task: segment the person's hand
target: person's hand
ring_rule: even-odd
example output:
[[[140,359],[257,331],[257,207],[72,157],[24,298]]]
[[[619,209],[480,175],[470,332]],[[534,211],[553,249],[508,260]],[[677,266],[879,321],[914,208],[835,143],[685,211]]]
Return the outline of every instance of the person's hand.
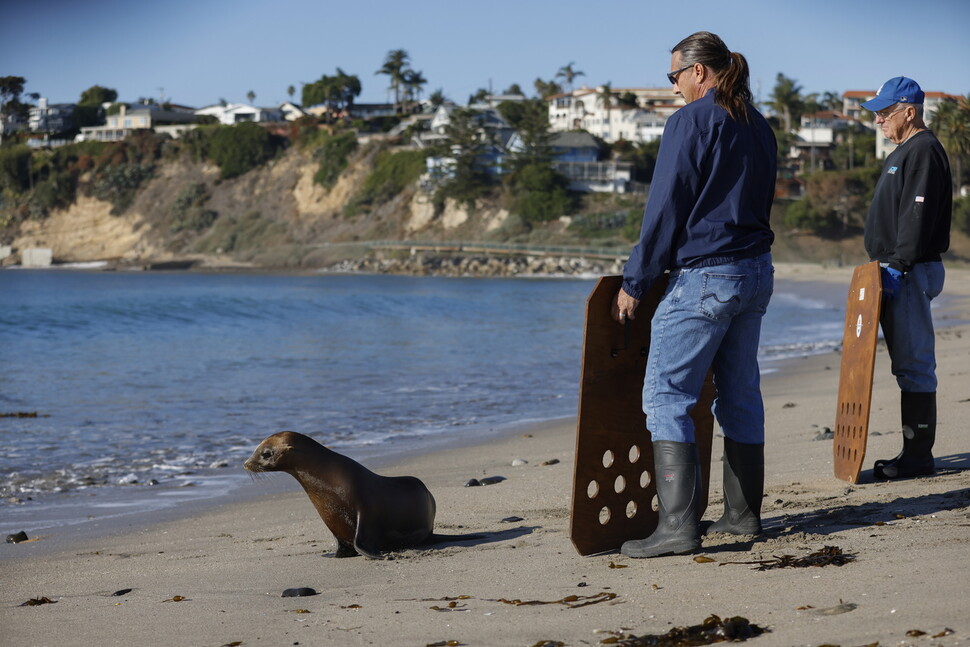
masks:
[[[625,323],[626,319],[635,320],[634,312],[640,301],[628,295],[623,289],[620,289],[617,294],[613,302],[611,309],[611,315],[613,319],[619,323]]]
[[[881,273],[882,293],[885,298],[892,299],[897,295],[900,285],[900,281],[903,275],[900,271],[890,267],[881,267]]]

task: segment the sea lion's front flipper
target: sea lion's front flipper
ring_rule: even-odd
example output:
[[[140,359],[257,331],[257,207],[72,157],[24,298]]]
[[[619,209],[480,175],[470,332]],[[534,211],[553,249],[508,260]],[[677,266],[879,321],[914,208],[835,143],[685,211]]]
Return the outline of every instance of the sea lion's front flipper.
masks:
[[[354,557],[358,555],[357,551],[351,543],[338,539],[337,540],[337,549],[335,555],[336,558]]]
[[[356,532],[353,545],[357,552],[371,559],[382,559],[380,548],[380,537],[379,533],[375,533],[373,529],[369,527],[368,520],[358,511],[356,528]]]

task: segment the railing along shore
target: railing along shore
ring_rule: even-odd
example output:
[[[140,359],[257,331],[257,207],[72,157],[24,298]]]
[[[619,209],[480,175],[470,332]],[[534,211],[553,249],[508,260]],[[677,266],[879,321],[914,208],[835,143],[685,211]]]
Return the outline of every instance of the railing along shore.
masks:
[[[628,256],[630,250],[623,248],[594,248],[574,246],[534,245],[521,244],[461,241],[400,241],[374,240],[320,244],[315,247],[364,247],[372,249],[405,250],[415,252],[525,255],[534,256],[570,256],[611,260],[624,259]]]

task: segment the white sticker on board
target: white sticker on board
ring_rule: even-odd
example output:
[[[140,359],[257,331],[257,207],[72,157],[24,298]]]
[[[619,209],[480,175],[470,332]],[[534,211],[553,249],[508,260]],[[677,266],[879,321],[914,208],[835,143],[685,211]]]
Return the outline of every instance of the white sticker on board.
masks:
[[[863,325],[863,321],[861,313],[858,317],[856,325],[856,334],[857,338],[861,336],[862,329]]]
[[[862,301],[865,299],[865,287],[861,287],[859,291],[859,300]]]

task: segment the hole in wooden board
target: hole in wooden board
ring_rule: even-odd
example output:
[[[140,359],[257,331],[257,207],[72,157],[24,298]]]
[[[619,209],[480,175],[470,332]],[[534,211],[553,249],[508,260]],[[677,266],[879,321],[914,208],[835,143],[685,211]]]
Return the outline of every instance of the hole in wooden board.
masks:
[[[625,490],[626,486],[626,481],[624,476],[620,475],[615,478],[614,484],[614,490],[617,494],[621,493]]]
[[[611,450],[606,450],[603,455],[602,461],[604,468],[610,468],[614,464],[615,458],[614,452]]]
[[[599,521],[601,525],[607,525],[611,518],[611,513],[609,508],[604,506],[599,513]]]

